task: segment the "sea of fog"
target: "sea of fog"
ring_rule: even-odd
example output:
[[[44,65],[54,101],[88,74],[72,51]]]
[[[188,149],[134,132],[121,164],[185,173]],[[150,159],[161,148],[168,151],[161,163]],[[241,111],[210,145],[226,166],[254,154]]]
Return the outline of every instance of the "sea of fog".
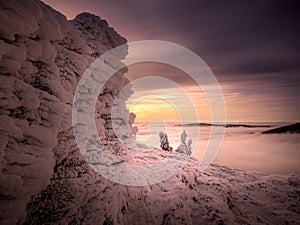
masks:
[[[292,123],[269,123],[237,123],[239,124],[255,126],[271,126],[269,127],[233,127],[225,128],[225,134],[219,151],[213,163],[215,163],[238,169],[243,169],[271,174],[300,174],[300,134],[263,134],[260,132],[270,129],[290,124]],[[184,129],[188,135],[187,139],[191,138],[193,142],[193,157],[201,159],[206,149],[209,139],[214,139],[211,135],[211,126],[202,125],[198,126],[182,126],[178,123],[171,122],[165,123],[159,120],[154,120],[149,123],[139,122],[135,124],[138,128],[137,139],[138,142],[159,148],[160,144],[159,139],[159,132],[164,132],[168,134],[169,141],[171,146],[176,149],[180,143],[180,134]]]

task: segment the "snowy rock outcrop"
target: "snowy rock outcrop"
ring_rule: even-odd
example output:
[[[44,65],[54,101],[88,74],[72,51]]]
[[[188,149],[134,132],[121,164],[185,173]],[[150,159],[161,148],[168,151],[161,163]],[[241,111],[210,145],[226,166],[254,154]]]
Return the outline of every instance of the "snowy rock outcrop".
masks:
[[[72,21],[67,21],[64,16],[37,0],[10,0],[0,2],[0,73],[0,170],[0,224],[101,224],[105,225],[114,224],[290,224],[299,222],[300,208],[299,202],[300,182],[299,176],[269,176],[251,172],[235,170],[215,165],[211,166],[204,172],[199,171],[199,163],[192,159],[178,173],[162,183],[141,187],[132,187],[110,182],[95,172],[85,161],[78,148],[73,133],[71,116],[74,92],[81,76],[92,62],[99,56],[108,50],[126,43],[125,39],[118,34],[98,17],[87,13],[80,14]],[[121,96],[117,95],[128,82],[122,70],[115,74],[105,85],[98,98],[95,115],[99,136],[112,151],[124,159],[119,163],[129,163],[146,164],[164,160],[171,152],[157,150],[145,151],[129,150],[120,143],[112,130],[113,125],[121,129],[125,122],[109,116],[113,104],[119,104],[119,113],[129,117],[129,125],[133,124],[135,116],[126,110],[124,100],[131,94],[130,90]],[[117,53],[121,60],[127,55],[125,51]],[[183,159],[181,154],[175,154],[174,158],[179,161]],[[123,135],[129,138],[134,138],[130,132]],[[132,157],[123,157],[128,151]],[[133,133],[137,130],[131,127]]]
[[[49,184],[54,171],[67,159],[69,154],[76,149],[76,145],[67,138],[72,135],[72,125],[71,112],[75,88],[80,77],[91,63],[99,56],[110,49],[126,43],[125,39],[108,26],[107,22],[96,16],[85,13],[79,15],[72,21],[67,21],[65,17],[48,6],[37,0],[12,0],[0,2],[0,55],[1,59],[0,64],[1,73],[0,82],[0,141],[0,190],[1,194],[0,215],[1,224],[9,224],[22,223],[26,217],[26,207],[31,197],[37,194]],[[109,80],[99,96],[96,113],[97,125],[101,139],[107,139],[107,145],[118,145],[111,132],[111,121],[109,115],[112,100],[128,81],[123,75],[125,71],[120,71]],[[125,57],[127,53],[118,53],[120,60]],[[128,113],[124,105],[124,113]]]

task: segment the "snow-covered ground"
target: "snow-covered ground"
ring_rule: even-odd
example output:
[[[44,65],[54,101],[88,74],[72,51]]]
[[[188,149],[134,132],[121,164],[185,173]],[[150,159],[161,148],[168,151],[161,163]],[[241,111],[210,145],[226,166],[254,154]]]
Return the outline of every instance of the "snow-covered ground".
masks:
[[[56,172],[48,188],[35,197],[28,206],[27,224],[74,224],[189,224],[297,224],[300,218],[299,213],[300,204],[299,200],[300,178],[295,175],[268,175],[240,170],[234,170],[224,166],[212,165],[205,171],[199,171],[199,161],[192,159],[176,174],[167,180],[157,184],[142,187],[126,186],[111,182],[97,174],[81,159],[77,151],[69,154],[65,162],[56,167]],[[167,157],[168,153],[162,150],[153,149],[149,151],[134,151],[129,162],[125,160],[121,163],[135,163],[143,165],[163,160]],[[183,155],[177,155],[176,160],[183,160]]]
[[[300,179],[298,175],[266,175],[213,165],[204,171],[199,171],[199,161],[190,159],[188,164],[171,177],[161,183],[139,187],[121,185],[107,180],[93,170],[83,158],[74,138],[71,116],[74,92],[81,76],[92,62],[99,56],[110,49],[126,43],[126,39],[121,36],[98,17],[87,13],[80,14],[72,21],[67,21],[64,16],[38,0],[12,0],[0,2],[0,66],[1,70],[0,85],[0,170],[0,223],[5,225],[14,224],[191,224],[287,224],[299,222],[299,205]],[[105,146],[120,158],[119,164],[149,164],[164,161],[169,153],[155,149],[144,151],[138,148],[128,149],[118,141],[112,131],[112,125],[116,122],[121,131],[123,124],[118,120],[113,120],[109,114],[113,100],[129,81],[124,76],[125,71],[120,71],[107,82],[97,101],[95,116],[99,135]],[[180,163],[188,157],[176,153],[172,158]],[[129,115],[124,102],[119,102],[122,114]],[[118,52],[119,60],[126,56],[126,52]],[[130,125],[135,118],[131,114]],[[84,91],[88,91],[88,87],[82,87]]]

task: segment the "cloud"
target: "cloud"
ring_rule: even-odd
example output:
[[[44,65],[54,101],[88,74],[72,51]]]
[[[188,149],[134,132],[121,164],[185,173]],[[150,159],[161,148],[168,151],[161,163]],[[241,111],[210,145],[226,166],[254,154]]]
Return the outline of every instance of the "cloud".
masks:
[[[73,4],[68,4],[69,10],[74,14],[83,10],[91,11],[100,15],[131,41],[143,39],[158,39],[176,42],[190,48],[206,61],[212,67],[224,68],[225,72],[231,70],[226,67],[233,68],[232,72],[247,73],[283,71],[289,71],[293,68],[299,70],[299,56],[300,45],[299,12],[299,5],[297,1],[290,1],[286,3],[278,0],[256,1],[243,2],[239,1],[214,2],[206,0],[193,0],[186,2],[175,0],[170,3],[156,0],[150,1],[133,0],[123,1],[87,0],[83,3],[77,1]],[[55,0],[44,0],[52,5],[66,9],[66,3]]]
[[[298,174],[300,173],[299,156],[299,151],[300,144],[298,135],[288,134],[269,135],[255,134],[251,135],[246,134],[229,137],[226,137],[224,141],[218,156],[214,162],[234,168],[239,168],[249,170],[259,171],[267,173],[293,173]]]
[[[299,156],[300,143],[299,134],[274,134],[268,135],[259,133],[269,128],[246,128],[241,127],[237,128],[227,128],[223,142],[217,156],[214,161],[215,163],[227,166],[231,168],[243,169],[268,173],[290,174],[288,173],[300,174],[300,154]],[[175,148],[180,144],[180,134],[183,129],[179,126],[173,127],[170,122],[159,126],[157,125],[152,127],[147,125],[146,123],[138,124],[139,128],[138,139],[145,141],[149,137],[149,143],[155,146],[159,147],[159,141],[158,132],[164,130],[167,132],[171,146]],[[191,138],[194,144],[197,140],[197,130],[198,128],[199,136],[198,141],[194,151],[194,157],[201,159],[206,148],[211,131],[209,127],[184,127],[189,138]],[[253,123],[257,125],[265,125],[280,126],[284,124],[269,123],[271,124],[261,123]]]
[[[299,110],[299,100],[294,96],[300,94],[300,80],[299,76],[300,70],[300,18],[298,1],[292,0],[288,2],[279,0],[245,1],[232,0],[228,1],[192,0],[188,1],[174,0],[172,2],[155,0],[150,1],[142,0],[117,1],[96,0],[72,1],[48,0],[44,0],[63,12],[68,14],[69,19],[82,11],[89,11],[107,19],[110,24],[130,41],[153,39],[175,42],[189,48],[201,57],[214,72],[222,87],[226,87],[223,91],[229,96],[235,96],[237,102],[243,105],[251,102],[250,109],[254,108],[262,102],[268,104],[267,114],[280,109],[285,111],[286,118],[300,119]],[[143,75],[157,75],[170,79],[185,87],[195,86],[194,82],[180,70],[159,65],[152,67],[148,65],[129,71],[128,77],[134,80]],[[252,101],[245,101],[250,97]]]
[[[285,72],[289,72],[300,71],[300,61],[296,61],[288,60],[290,61],[282,60],[275,60],[267,61],[269,60],[265,60],[263,61],[254,61],[242,62],[236,63],[230,66],[221,69],[222,72],[228,74],[234,74],[245,75],[250,74],[254,75],[259,74],[259,75],[268,73],[269,74],[275,75],[279,73]]]

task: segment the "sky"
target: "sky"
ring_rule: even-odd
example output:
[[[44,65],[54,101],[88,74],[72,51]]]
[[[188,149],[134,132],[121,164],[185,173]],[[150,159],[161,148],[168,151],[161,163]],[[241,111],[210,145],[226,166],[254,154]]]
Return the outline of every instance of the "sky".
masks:
[[[261,0],[247,1],[227,1],[195,0],[184,1],[174,0],[170,1],[122,0],[44,0],[44,2],[66,15],[68,19],[72,19],[81,12],[91,12],[108,21],[109,24],[130,42],[141,40],[162,40],[176,43],[190,49],[203,59],[215,75],[222,89],[226,105],[228,121],[300,121],[300,106],[299,101],[300,83],[300,4],[296,1]],[[156,63],[142,63],[130,66],[127,76],[130,80],[135,80],[145,76],[160,76],[175,81],[189,95],[196,108],[201,121],[210,121],[211,110],[205,96],[193,81],[183,72],[173,67]],[[173,93],[178,93],[170,87],[159,87],[149,85],[146,91],[137,89],[129,102],[138,102],[130,109],[137,114],[137,120],[149,119],[153,117],[160,117],[172,120],[178,120],[178,111],[166,101],[150,95],[158,90]],[[178,95],[178,103],[175,107],[187,108],[183,110],[188,116],[191,112]],[[160,110],[152,110],[156,108]]]

